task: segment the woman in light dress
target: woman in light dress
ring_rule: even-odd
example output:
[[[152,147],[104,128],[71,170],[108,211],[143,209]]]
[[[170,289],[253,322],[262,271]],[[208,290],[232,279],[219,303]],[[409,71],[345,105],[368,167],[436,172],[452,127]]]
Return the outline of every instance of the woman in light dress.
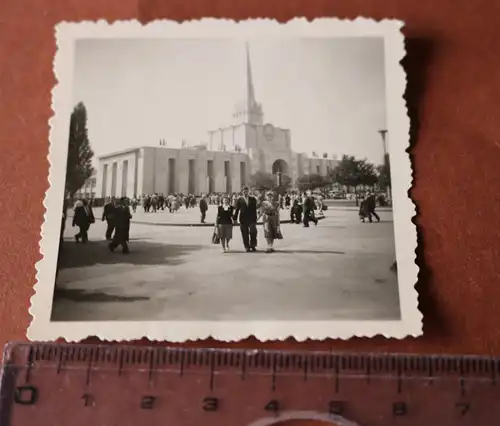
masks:
[[[222,200],[222,205],[219,206],[215,223],[218,233],[224,254],[230,250],[229,244],[232,238],[233,224],[233,220],[234,208],[230,204],[230,196],[224,196]]]
[[[267,247],[266,253],[271,253],[275,252],[273,245],[274,245],[274,240],[281,236],[280,225],[280,205],[273,192],[270,191],[266,193],[264,201],[261,202],[258,220],[262,216],[264,230],[264,234],[266,239],[268,248]]]

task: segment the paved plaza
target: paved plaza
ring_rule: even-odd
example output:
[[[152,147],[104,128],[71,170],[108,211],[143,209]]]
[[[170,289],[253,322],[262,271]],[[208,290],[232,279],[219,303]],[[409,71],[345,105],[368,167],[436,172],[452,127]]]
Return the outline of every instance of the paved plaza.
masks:
[[[86,245],[74,243],[73,235],[77,232],[69,219],[60,253],[60,266],[52,316],[53,321],[159,320],[396,320],[400,318],[397,278],[390,268],[395,256],[392,211],[380,211],[381,223],[360,223],[355,209],[329,209],[317,227],[304,228],[295,224],[282,224],[284,239],[276,242],[276,253],[246,253],[243,248],[239,228],[235,226],[231,253],[222,253],[221,246],[211,244],[213,226],[179,226],[184,223],[199,224],[199,210],[195,208],[172,214],[164,212],[146,214],[138,210],[130,231],[130,255],[109,252],[104,238],[105,224],[100,221],[100,210],[95,210],[97,221],[89,231],[90,242]],[[262,251],[266,246],[261,225],[257,243]],[[213,222],[215,212],[212,207],[207,216],[207,222]],[[289,212],[285,210],[282,217],[288,220]]]

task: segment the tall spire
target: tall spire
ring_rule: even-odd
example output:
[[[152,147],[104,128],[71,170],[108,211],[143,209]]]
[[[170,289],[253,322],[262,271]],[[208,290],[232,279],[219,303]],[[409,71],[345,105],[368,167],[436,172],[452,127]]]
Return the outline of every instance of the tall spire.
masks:
[[[243,123],[254,125],[263,125],[263,114],[261,105],[256,102],[254,87],[253,81],[250,58],[249,45],[246,41],[246,91],[244,100],[243,100],[236,105],[233,117],[236,126]]]
[[[246,74],[247,82],[247,107],[249,111],[251,110],[256,103],[252,76],[251,65],[250,57],[249,46],[248,42],[246,42],[246,59],[247,71],[246,69],[247,75]]]

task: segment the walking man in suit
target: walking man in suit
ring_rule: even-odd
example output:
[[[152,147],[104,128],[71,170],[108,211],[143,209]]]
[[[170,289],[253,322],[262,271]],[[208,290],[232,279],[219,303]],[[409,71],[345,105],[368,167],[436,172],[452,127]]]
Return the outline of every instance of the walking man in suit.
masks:
[[[120,205],[116,208],[116,212],[115,233],[112,242],[108,246],[110,251],[114,251],[120,244],[122,247],[122,251],[125,255],[129,253],[128,243],[129,237],[130,224],[130,220],[132,216],[125,197],[120,200]]]
[[[237,200],[235,208],[234,218],[235,222],[239,220],[241,233],[244,245],[247,252],[256,252],[257,240],[257,202],[256,198],[250,195],[248,187],[244,187],[242,191],[242,196]]]
[[[317,218],[315,216],[314,212],[315,206],[315,202],[312,196],[312,194],[310,190],[306,191],[306,196],[303,201],[303,226],[305,227],[309,227],[309,222],[312,221],[315,225],[316,226],[318,222]]]
[[[75,239],[78,244],[81,240],[84,244],[88,242],[88,230],[91,224],[95,223],[95,220],[93,212],[86,199],[78,200],[74,209],[73,226],[79,226],[79,232],[75,235]]]
[[[208,211],[208,206],[204,195],[202,195],[202,196],[199,203],[199,207],[201,215],[201,223],[205,223],[206,215],[207,209]]]
[[[106,240],[111,241],[113,236],[113,232],[115,229],[116,218],[116,214],[117,206],[115,197],[112,197],[110,201],[104,205],[103,213],[102,217],[102,221],[106,220],[107,224],[106,235],[105,233]]]
[[[372,215],[378,221],[376,222],[380,222],[380,218],[376,212],[375,213],[376,205],[376,201],[375,196],[373,193],[369,192],[366,199],[368,214],[369,221],[370,223],[374,220],[372,220]]]

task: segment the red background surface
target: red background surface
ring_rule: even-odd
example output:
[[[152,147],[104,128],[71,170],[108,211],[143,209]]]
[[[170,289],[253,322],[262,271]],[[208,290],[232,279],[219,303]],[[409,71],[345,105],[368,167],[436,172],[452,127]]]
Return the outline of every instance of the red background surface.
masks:
[[[416,181],[411,194],[418,207],[419,246],[417,260],[421,270],[417,287],[420,294],[420,307],[424,315],[424,336],[400,341],[381,338],[344,341],[259,343],[252,339],[232,344],[209,341],[190,343],[201,346],[217,346],[410,352],[500,354],[500,238],[499,234],[500,192],[500,56],[497,46],[500,23],[500,2],[464,0],[345,0],[341,1],[303,0],[274,1],[266,0],[173,0],[169,1],[99,0],[4,1],[0,5],[0,344],[13,340],[25,340],[25,332],[30,320],[28,309],[35,279],[35,262],[40,259],[38,241],[44,210],[42,202],[47,185],[48,120],[51,115],[50,92],[55,80],[52,71],[52,61],[55,50],[54,25],[61,20],[128,19],[137,18],[144,22],[159,18],[179,20],[200,18],[205,16],[237,19],[271,17],[283,21],[299,16],[310,18],[323,16],[397,18],[405,21],[408,55],[404,62],[408,75],[407,99],[412,123],[412,155]]]

